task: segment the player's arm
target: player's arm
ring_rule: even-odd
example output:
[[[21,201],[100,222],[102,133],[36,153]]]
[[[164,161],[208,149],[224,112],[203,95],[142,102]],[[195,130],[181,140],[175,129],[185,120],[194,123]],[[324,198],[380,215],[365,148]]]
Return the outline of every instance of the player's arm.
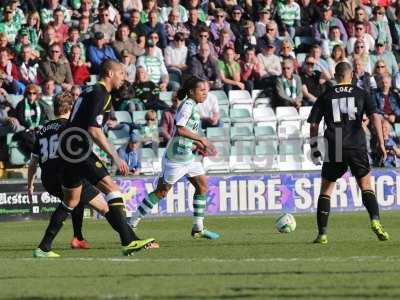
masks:
[[[28,197],[31,198],[33,194],[34,188],[34,183],[33,185],[36,176],[37,168],[39,160],[38,160],[39,158],[34,154],[32,154],[31,157],[30,163],[28,167]]]
[[[109,155],[116,164],[121,174],[124,176],[129,173],[128,167],[125,161],[121,160],[114,148],[108,143],[108,141],[101,128],[96,126],[88,126],[88,131],[94,142],[104,151]]]
[[[196,145],[200,145],[199,144],[206,149],[207,148],[211,148],[213,147],[211,143],[204,137],[201,137],[201,136],[197,134],[192,132],[188,129],[186,127],[177,125],[177,134],[180,136],[188,138],[192,140],[193,140]]]

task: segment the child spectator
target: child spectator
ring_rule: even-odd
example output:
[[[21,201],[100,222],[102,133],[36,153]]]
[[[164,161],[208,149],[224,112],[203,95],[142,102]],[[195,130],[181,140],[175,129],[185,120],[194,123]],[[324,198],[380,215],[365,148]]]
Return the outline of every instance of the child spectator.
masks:
[[[151,148],[155,149],[158,148],[159,142],[159,131],[157,123],[157,115],[156,111],[152,110],[149,110],[146,114],[145,116],[146,124],[140,128],[140,133],[142,137],[142,147],[145,148]]]
[[[141,162],[139,154],[139,149],[140,143],[139,139],[137,135],[133,133],[130,137],[129,141],[127,145],[123,146],[118,149],[118,154],[122,160],[123,160],[127,163],[130,175],[139,175],[140,173],[141,166]],[[121,175],[119,174],[117,173],[117,175]]]

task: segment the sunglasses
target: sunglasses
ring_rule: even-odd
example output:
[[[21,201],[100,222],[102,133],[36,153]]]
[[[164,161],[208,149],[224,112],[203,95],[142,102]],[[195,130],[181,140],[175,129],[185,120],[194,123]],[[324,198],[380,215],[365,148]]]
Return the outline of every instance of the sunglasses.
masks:
[[[37,93],[35,92],[28,92],[27,95],[37,95]]]
[[[383,47],[385,45],[381,44],[377,44],[377,47]]]
[[[275,30],[276,29],[269,28],[265,30],[268,32],[271,32]]]
[[[310,66],[314,66],[314,62],[306,62],[306,65]]]

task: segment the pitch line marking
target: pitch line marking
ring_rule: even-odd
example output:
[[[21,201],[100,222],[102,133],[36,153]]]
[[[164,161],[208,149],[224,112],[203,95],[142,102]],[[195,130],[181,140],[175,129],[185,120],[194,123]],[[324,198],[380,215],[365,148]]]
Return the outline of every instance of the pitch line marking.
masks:
[[[330,262],[359,261],[375,261],[396,262],[400,261],[400,256],[353,256],[351,257],[328,257],[306,258],[255,258],[233,259],[203,258],[164,258],[166,259],[158,258],[125,258],[111,257],[105,258],[97,257],[65,257],[50,259],[26,258],[0,258],[0,261],[9,260],[20,261],[50,261],[52,262],[59,261],[63,262],[68,261],[75,261],[116,262],[201,262],[223,263],[234,262],[245,262],[243,263],[253,262],[257,263],[262,262]]]

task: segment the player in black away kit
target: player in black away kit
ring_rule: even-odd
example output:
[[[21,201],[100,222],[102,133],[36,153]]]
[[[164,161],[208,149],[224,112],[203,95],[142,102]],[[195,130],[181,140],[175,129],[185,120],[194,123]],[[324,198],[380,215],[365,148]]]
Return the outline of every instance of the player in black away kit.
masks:
[[[370,184],[370,170],[365,135],[361,125],[364,112],[368,115],[376,129],[380,150],[385,160],[386,154],[382,132],[382,126],[380,117],[377,113],[375,104],[364,90],[352,85],[352,69],[349,63],[343,62],[337,65],[335,71],[335,77],[338,84],[326,91],[315,103],[309,116],[312,158],[316,162],[321,157],[316,140],[320,121],[323,117],[327,126],[324,136],[327,147],[321,175],[322,179],[320,195],[318,199],[317,211],[318,235],[314,242],[324,244],[328,243],[327,234],[327,226],[330,209],[330,198],[337,179],[343,176],[349,167],[362,192],[362,201],[368,212],[371,220],[371,227],[380,241],[389,240],[389,235],[384,230],[380,222],[378,202]]]
[[[63,222],[71,211],[79,204],[82,187],[82,180],[86,179],[104,193],[110,211],[105,216],[112,227],[119,233],[122,246],[123,255],[129,255],[138,250],[153,246],[154,239],[140,240],[126,222],[126,216],[125,207],[119,187],[112,179],[100,160],[92,151],[92,141],[110,156],[122,175],[126,175],[128,171],[127,164],[118,155],[109,143],[102,130],[111,109],[111,91],[120,87],[124,79],[124,72],[121,64],[112,60],[106,60],[102,65],[100,81],[82,94],[80,99],[75,102],[65,131],[60,140],[58,151],[63,161],[63,205],[56,213],[58,222]]]
[[[54,109],[57,119],[46,123],[38,133],[35,146],[32,155],[28,171],[28,193],[31,198],[34,188],[33,184],[37,169],[38,164],[41,169],[41,181],[46,190],[52,195],[61,199],[63,198],[61,172],[62,163],[57,153],[59,137],[65,128],[74,100],[72,94],[67,92],[58,95],[54,102]],[[108,212],[108,208],[107,204],[98,190],[88,182],[84,180],[80,203],[72,212],[72,219],[74,231],[74,238],[71,242],[71,247],[76,248],[89,248],[82,235],[82,225],[84,205],[89,204],[100,213],[104,215]],[[51,244],[56,234],[63,224],[61,222],[60,228],[48,227],[44,236],[39,246],[33,253],[34,257],[59,257],[59,255],[51,250]]]

